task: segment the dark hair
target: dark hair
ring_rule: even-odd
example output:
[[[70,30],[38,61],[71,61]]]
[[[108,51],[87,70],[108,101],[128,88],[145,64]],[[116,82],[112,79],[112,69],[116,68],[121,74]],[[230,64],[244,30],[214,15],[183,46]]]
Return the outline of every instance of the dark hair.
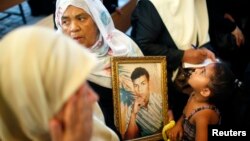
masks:
[[[224,93],[228,93],[232,92],[232,90],[234,83],[235,78],[233,73],[229,67],[226,64],[222,63],[215,63],[214,69],[214,73],[212,77],[211,78],[210,77],[211,81],[209,84],[210,89],[212,90],[212,94],[216,97],[216,96],[221,94]]]
[[[138,67],[134,69],[131,75],[131,80],[133,81],[138,78],[144,75],[146,76],[147,80],[149,80],[149,75],[148,71],[144,68],[140,67]]]
[[[235,87],[234,88],[235,82],[234,84],[235,78],[235,77],[233,73],[227,64],[221,62],[219,63],[215,63],[214,69],[214,73],[213,76],[209,79],[211,79],[210,83],[208,85],[211,91],[212,95],[210,99],[209,100],[210,103],[215,105],[219,110],[221,114],[221,124],[227,124],[230,120],[231,119],[230,117],[232,113],[230,112],[229,107],[232,106],[232,99]]]
[[[248,123],[249,111],[249,91],[246,90],[250,87],[248,87],[246,81],[242,81],[238,79],[235,79],[235,77],[229,67],[230,65],[229,63],[227,67],[227,65],[223,63],[216,64],[214,71],[215,69],[214,75],[211,80],[209,87],[211,87],[212,93],[212,94],[215,95],[208,100],[213,104],[219,109],[221,118],[221,125],[219,126],[226,127],[226,129],[229,129],[236,128],[240,127],[240,129],[247,127],[248,129],[249,125]]]

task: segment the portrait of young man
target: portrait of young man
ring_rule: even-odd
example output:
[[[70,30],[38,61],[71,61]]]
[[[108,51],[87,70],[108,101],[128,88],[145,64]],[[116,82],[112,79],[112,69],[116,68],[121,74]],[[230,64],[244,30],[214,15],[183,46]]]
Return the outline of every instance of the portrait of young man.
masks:
[[[145,68],[141,67],[136,67],[132,72],[130,77],[133,85],[134,99],[132,103],[128,108],[127,112],[126,123],[124,139],[126,140],[129,139],[133,139],[150,135],[160,132],[163,126],[162,101],[162,95],[155,92],[151,90],[150,84],[153,84],[149,82],[151,79],[150,74]]]

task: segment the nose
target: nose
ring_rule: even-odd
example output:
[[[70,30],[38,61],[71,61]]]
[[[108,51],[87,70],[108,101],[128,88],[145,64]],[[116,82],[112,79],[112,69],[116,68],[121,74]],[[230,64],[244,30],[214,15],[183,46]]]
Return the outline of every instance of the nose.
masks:
[[[136,85],[135,84],[134,89],[136,92],[140,92],[140,88],[142,88],[138,85]]]
[[[80,27],[76,21],[72,21],[70,25],[70,31],[72,32],[76,32],[80,30]]]
[[[139,86],[139,92],[142,92],[142,88],[143,87]]]

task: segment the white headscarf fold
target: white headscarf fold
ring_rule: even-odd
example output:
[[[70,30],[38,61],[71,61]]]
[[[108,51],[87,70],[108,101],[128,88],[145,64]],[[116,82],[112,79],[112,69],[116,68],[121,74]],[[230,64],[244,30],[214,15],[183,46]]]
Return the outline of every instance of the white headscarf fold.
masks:
[[[83,84],[93,67],[96,65],[97,61],[94,55],[77,43],[64,35],[56,34],[53,30],[42,27],[24,27],[7,34],[0,42],[0,138],[4,141],[22,140],[45,141],[50,141],[49,128],[49,121],[55,114],[59,112],[64,104],[75,91]],[[113,133],[103,124],[98,129],[100,130],[94,130],[94,137],[104,140],[111,140],[109,139],[103,139],[100,133],[104,132],[114,137],[118,137]],[[94,119],[94,125],[104,122],[96,120],[103,119],[102,114],[97,104],[94,108],[98,113],[94,114],[99,117]]]
[[[57,0],[56,7],[56,13],[55,20],[59,31],[62,31],[61,24],[61,18],[66,9],[70,5],[80,8],[86,11],[92,17],[98,28],[100,32],[101,36],[97,42],[90,50],[96,54],[99,60],[98,65],[100,69],[92,73],[88,79],[93,82],[104,87],[110,88],[112,87],[111,83],[110,56],[129,56],[133,57],[138,56],[143,56],[142,52],[134,42],[125,34],[116,29],[115,29],[113,21],[109,13],[100,0]],[[104,42],[100,45],[99,42]]]
[[[159,14],[170,34],[175,43],[179,49],[184,50],[191,48],[191,44],[197,46],[197,41],[200,47],[209,41],[208,26],[209,26],[208,21],[208,15],[207,11],[206,0],[150,0],[153,4],[157,10]],[[197,35],[198,37],[198,41],[197,40]]]

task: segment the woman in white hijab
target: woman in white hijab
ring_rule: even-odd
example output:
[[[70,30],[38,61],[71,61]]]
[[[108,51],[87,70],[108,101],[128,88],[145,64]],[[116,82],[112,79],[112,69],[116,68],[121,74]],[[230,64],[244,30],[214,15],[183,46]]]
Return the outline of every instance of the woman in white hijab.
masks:
[[[55,19],[57,27],[59,32],[62,32],[70,36],[74,39],[81,44],[86,46],[89,50],[97,55],[98,59],[98,65],[101,69],[92,71],[90,77],[88,77],[90,84],[99,95],[100,99],[99,103],[101,107],[105,117],[106,124],[114,130],[116,131],[114,124],[113,100],[112,95],[112,91],[110,61],[110,57],[115,56],[128,56],[132,57],[139,56],[144,56],[136,44],[125,34],[115,29],[114,24],[111,17],[109,13],[100,0],[57,0],[56,7],[56,12]]]
[[[47,141],[51,140],[56,141],[65,141],[112,140],[116,141],[118,138],[116,134],[104,124],[102,113],[97,104],[98,97],[87,83],[86,78],[94,67],[97,61],[95,56],[83,47],[64,35],[58,35],[52,30],[45,28],[33,26],[35,27],[24,27],[11,32],[4,37],[0,42],[0,140],[7,141]]]

